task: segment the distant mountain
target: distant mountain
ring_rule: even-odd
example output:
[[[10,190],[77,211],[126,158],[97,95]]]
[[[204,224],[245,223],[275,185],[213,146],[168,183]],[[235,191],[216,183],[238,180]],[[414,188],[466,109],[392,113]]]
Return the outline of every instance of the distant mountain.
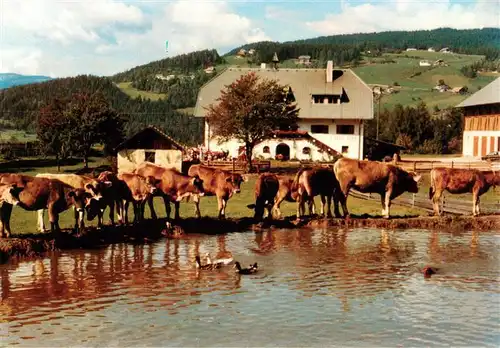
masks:
[[[0,89],[3,89],[15,86],[28,84],[47,81],[53,78],[46,76],[26,75],[22,75],[13,73],[0,73]]]

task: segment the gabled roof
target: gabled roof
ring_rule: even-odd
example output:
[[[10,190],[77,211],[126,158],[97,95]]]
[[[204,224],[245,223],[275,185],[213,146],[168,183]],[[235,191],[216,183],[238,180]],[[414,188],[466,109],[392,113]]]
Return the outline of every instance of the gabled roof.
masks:
[[[500,103],[500,77],[499,77],[487,85],[457,105],[457,107],[466,107],[478,105],[483,105],[487,104]]]
[[[120,151],[120,150],[129,148],[130,145],[138,141],[143,136],[148,132],[155,134],[170,144],[174,148],[181,151],[184,151],[184,147],[169,136],[165,133],[156,127],[151,125],[149,125],[124,141],[115,148],[115,151]]]
[[[211,104],[216,103],[221,94],[221,90],[249,72],[255,72],[260,78],[275,79],[281,84],[291,86],[299,109],[299,118],[306,119],[318,118],[331,119],[373,119],[373,97],[371,88],[365,83],[350,69],[333,69],[333,82],[326,82],[326,69],[281,69],[277,70],[271,69],[247,68],[227,68],[200,88],[194,114],[198,117],[205,117],[207,107]],[[340,94],[343,88],[349,99],[349,103],[335,104],[313,104],[311,100],[313,94]]]

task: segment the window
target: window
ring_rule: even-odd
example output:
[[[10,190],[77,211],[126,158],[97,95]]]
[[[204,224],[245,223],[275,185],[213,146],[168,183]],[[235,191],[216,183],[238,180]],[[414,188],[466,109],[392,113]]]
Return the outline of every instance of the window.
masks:
[[[150,162],[155,163],[155,152],[153,151],[146,151],[145,154],[145,161],[146,161]]]
[[[326,95],[328,94],[323,95],[319,95],[313,94],[312,97],[311,102],[314,104],[336,104],[340,102],[341,100],[341,95],[332,95],[334,94]]]
[[[310,155],[311,153],[311,149],[308,147],[304,147],[302,150],[302,154],[306,155]]]
[[[338,125],[337,124],[336,129],[337,134],[354,134],[354,125]]]
[[[317,133],[328,134],[329,132],[329,126],[327,125],[311,125],[311,133]]]
[[[270,153],[270,147],[268,146],[264,146],[263,149],[263,153],[267,153],[266,154]]]
[[[341,150],[342,154],[344,154],[348,153],[348,148],[350,147],[346,146],[342,146]]]

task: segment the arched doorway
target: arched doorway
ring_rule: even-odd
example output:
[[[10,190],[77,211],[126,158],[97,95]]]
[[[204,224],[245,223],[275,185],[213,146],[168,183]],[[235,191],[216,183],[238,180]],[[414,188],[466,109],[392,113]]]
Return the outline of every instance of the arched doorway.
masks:
[[[287,160],[291,159],[290,158],[290,148],[287,144],[283,143],[281,143],[277,145],[276,150],[276,159]]]

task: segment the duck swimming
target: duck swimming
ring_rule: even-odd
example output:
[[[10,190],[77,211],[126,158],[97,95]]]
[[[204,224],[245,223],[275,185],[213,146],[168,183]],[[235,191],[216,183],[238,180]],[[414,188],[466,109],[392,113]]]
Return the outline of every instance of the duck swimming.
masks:
[[[251,274],[256,273],[258,268],[257,263],[255,263],[248,268],[241,268],[241,266],[239,262],[237,260],[234,267],[238,270],[235,271],[240,274]]]
[[[219,264],[219,263],[225,266],[231,264],[234,260],[232,257],[228,258],[226,258],[216,259],[212,261],[210,255],[211,254],[207,252],[205,255],[207,264]]]
[[[438,269],[436,268],[431,267],[427,266],[429,267],[425,267],[422,271],[424,275],[425,278],[429,278],[430,277],[434,274],[436,274]]]
[[[213,263],[202,265],[201,262],[200,256],[197,255],[195,258],[197,268],[203,270],[212,270],[216,269],[221,268],[223,264],[221,263]]]

